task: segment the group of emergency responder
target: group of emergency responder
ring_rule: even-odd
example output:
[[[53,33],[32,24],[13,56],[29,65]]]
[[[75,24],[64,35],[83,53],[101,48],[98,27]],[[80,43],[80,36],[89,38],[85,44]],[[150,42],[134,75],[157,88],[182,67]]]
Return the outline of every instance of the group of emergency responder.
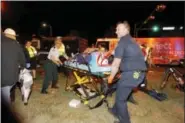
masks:
[[[133,89],[135,88],[142,83],[146,75],[147,68],[145,62],[144,56],[140,47],[132,37],[131,38],[130,31],[130,27],[129,22],[125,21],[117,24],[116,33],[119,40],[118,44],[114,52],[114,58],[111,69],[111,73],[109,77],[108,78],[108,83],[111,84],[118,70],[121,70],[121,77],[119,81],[117,82],[117,86],[115,103],[113,107],[114,108],[109,109],[109,112],[115,116],[117,120],[116,119],[114,123],[130,123],[130,119],[127,106],[127,101],[131,94],[132,96]],[[42,94],[47,94],[48,92],[47,90],[50,83],[51,81],[52,83],[52,88],[58,89],[57,88],[58,74],[57,67],[62,66],[63,64],[63,60],[61,59],[69,59],[65,52],[65,47],[63,43],[62,42],[62,37],[56,37],[55,42],[54,40],[54,45],[50,50],[46,60],[44,64],[44,78],[41,91]],[[32,47],[30,39],[25,44],[23,52],[24,52],[26,61],[26,67],[32,71],[33,78],[36,79],[36,59],[37,53],[36,48]],[[4,31],[5,35],[7,33],[16,37],[16,35],[15,31],[11,29],[8,29]],[[15,80],[13,84],[14,84],[19,80]],[[10,93],[10,89],[9,90],[9,95]],[[101,50],[104,48],[100,48]],[[25,67],[24,65],[21,67]],[[19,62],[17,65],[20,64]],[[12,32],[14,33],[9,33]],[[11,88],[12,84],[10,87]]]
[[[34,81],[36,78],[37,56],[37,49],[33,46],[32,45],[32,41],[30,40],[26,40],[24,44],[25,45],[21,45],[16,39],[17,36],[15,31],[13,29],[9,28],[8,28],[3,31],[5,32],[1,32],[3,48],[3,49],[7,50],[2,52],[5,55],[2,55],[2,58],[5,59],[7,58],[5,57],[12,58],[10,54],[10,56],[6,56],[7,52],[8,54],[8,49],[13,49],[10,51],[14,50],[13,48],[9,48],[12,44],[8,46],[5,44],[4,43],[4,42],[7,43],[7,40],[11,40],[14,41],[18,47],[18,49],[21,49],[21,53],[25,55],[23,56],[19,55],[19,56],[14,55],[14,57],[18,57],[17,58],[18,63],[15,63],[13,66],[12,63],[9,63],[10,60],[3,62],[2,66],[6,68],[2,69],[6,71],[2,73],[6,73],[2,75],[2,82],[1,91],[3,92],[5,100],[7,100],[10,104],[10,100],[13,100],[14,102],[15,96],[15,89],[12,89],[14,86],[18,81],[19,72],[17,70],[14,75],[8,74],[7,73],[11,73],[12,69],[15,68],[25,68],[29,69],[31,71],[33,79]],[[67,59],[68,59],[68,57],[65,52],[65,47],[63,43],[62,42],[62,37],[56,37],[54,44],[54,45],[50,50],[49,54],[47,58],[48,58],[44,64],[44,71],[45,75],[43,83],[42,91],[41,92],[42,94],[46,94],[47,92],[46,90],[48,86],[50,81],[52,81],[52,87],[54,88],[58,88],[56,85],[56,84],[58,80],[58,74],[57,67],[63,64],[62,63],[60,60],[61,55],[62,56]],[[24,65],[20,66],[20,61],[23,63],[21,64],[25,63],[25,67]],[[8,80],[8,78],[13,78],[10,80]],[[11,65],[14,68],[10,68]],[[17,77],[12,77],[12,76],[16,76]],[[20,60],[20,58],[22,59],[24,60]],[[11,93],[10,95],[10,91],[11,89]],[[12,62],[13,60],[13,59],[11,60]],[[9,68],[8,70],[6,69]],[[10,97],[11,94],[11,99]],[[8,90],[7,88],[8,86]]]

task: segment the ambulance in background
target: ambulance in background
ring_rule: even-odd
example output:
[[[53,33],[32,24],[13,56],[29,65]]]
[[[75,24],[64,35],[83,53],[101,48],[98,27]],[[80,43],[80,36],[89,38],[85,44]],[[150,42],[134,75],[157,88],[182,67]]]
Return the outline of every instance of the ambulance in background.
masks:
[[[153,49],[152,52],[152,60],[154,64],[162,65],[166,64],[170,64],[171,61],[176,60],[184,59],[184,50],[185,50],[184,46],[185,44],[184,37],[170,37],[154,38],[150,37],[152,38],[135,38],[135,39],[139,45],[140,45],[144,44]],[[117,38],[98,38],[96,42],[96,48],[100,44],[104,45],[109,51],[114,51],[115,47],[117,46],[118,40]]]

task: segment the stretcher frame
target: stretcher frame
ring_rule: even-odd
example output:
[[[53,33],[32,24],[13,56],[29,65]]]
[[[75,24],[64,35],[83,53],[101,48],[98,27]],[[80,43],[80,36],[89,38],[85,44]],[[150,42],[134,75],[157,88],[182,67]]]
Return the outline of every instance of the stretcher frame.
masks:
[[[69,70],[70,70],[76,79],[76,82],[72,85],[69,86],[68,83],[70,76],[67,76],[66,84],[65,89],[67,91],[72,91],[79,97],[80,97],[82,103],[88,106],[90,110],[91,109],[97,108],[100,106],[104,103],[106,103],[108,109],[109,108],[110,108],[107,98],[108,95],[112,95],[116,90],[116,86],[114,86],[120,78],[120,72],[118,72],[113,81],[111,85],[109,83],[108,85],[107,79],[106,79],[109,74],[110,76],[110,73],[98,74],[91,73],[90,68],[89,66],[89,71],[83,70],[76,68],[68,66],[64,66]],[[162,93],[160,93],[155,90],[150,90],[145,87],[140,87],[140,84],[137,88],[141,91],[145,93],[153,98],[157,99],[158,101],[162,101],[167,99],[167,95]],[[90,97],[86,91],[86,87],[85,84],[87,84],[88,83],[92,83],[94,88],[96,92],[96,95]],[[83,90],[87,97],[88,98],[85,98],[74,89],[75,86],[80,86]],[[89,102],[89,100],[99,96],[101,100],[95,105],[91,105]],[[96,85],[98,82],[101,86],[99,90]]]
[[[70,66],[64,65],[65,68],[68,69],[67,80],[66,79],[65,91],[73,91],[80,99],[83,104],[88,106],[90,110],[98,107],[102,105],[104,101],[106,103],[108,107],[108,103],[105,98],[105,93],[103,91],[102,82],[104,81],[103,79],[107,77],[109,74],[108,72],[103,74],[99,72],[95,73],[97,74],[91,72],[90,68],[87,62],[84,64],[88,66],[88,72],[87,70],[83,70],[78,68],[75,68]],[[90,100],[97,97],[99,97],[101,98],[99,99],[103,101],[100,101],[95,105],[91,105],[89,101]],[[87,86],[86,84],[91,84],[92,86],[93,87],[88,89],[90,89],[96,94],[92,96],[91,97],[88,93],[86,89],[89,88]],[[77,81],[73,83],[75,84],[69,85],[69,79],[71,78],[71,74],[68,73],[72,73],[73,77],[74,76],[76,80]],[[86,96],[86,97],[79,93],[77,89],[79,87],[81,87],[83,91]],[[100,84],[100,86],[98,89],[98,84]]]

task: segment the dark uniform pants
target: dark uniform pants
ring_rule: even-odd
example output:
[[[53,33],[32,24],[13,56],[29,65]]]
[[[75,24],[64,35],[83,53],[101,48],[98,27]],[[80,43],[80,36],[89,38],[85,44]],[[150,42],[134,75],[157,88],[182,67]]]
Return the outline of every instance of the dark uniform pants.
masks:
[[[47,60],[45,64],[44,65],[44,69],[45,75],[43,84],[42,89],[42,91],[46,90],[48,87],[51,81],[52,81],[52,85],[55,85],[58,80],[58,74],[57,65],[50,60]]]
[[[133,89],[139,85],[143,80],[145,76],[145,72],[137,71],[131,71],[127,72],[123,72],[121,76],[121,78],[118,82],[117,84],[116,97],[115,103],[112,110],[113,114],[117,116],[120,122],[121,123],[130,123],[130,117],[128,112],[127,101],[127,100]]]

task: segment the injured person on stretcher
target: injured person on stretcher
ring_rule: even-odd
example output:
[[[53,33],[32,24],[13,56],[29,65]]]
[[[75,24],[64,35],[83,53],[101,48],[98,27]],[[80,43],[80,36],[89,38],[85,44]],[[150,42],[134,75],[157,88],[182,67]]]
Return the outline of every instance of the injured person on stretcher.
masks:
[[[71,59],[64,62],[64,66],[69,73],[67,77],[68,78],[66,82],[66,88],[65,86],[66,91],[71,91],[75,92],[76,95],[80,97],[81,101],[85,104],[91,109],[96,108],[103,104],[103,102],[107,103],[108,108],[109,107],[106,98],[109,94],[110,95],[115,92],[116,88],[116,83],[120,78],[121,74],[120,73],[122,72],[119,72],[113,81],[113,84],[108,84],[107,80],[107,76],[111,75],[110,74],[111,68],[111,64],[113,59],[113,55],[109,52],[103,52],[95,50],[91,50],[91,52],[87,52],[79,54],[77,54]],[[156,91],[152,90],[147,90],[145,82],[147,81],[145,78],[145,80],[138,89],[148,94],[156,99],[160,100],[164,100],[161,98],[156,97],[157,93]],[[100,97],[100,101],[95,105],[93,107],[90,103],[89,105],[89,100],[90,100],[97,97]],[[131,94],[128,99],[128,101],[133,102],[131,103],[137,104],[137,103],[133,98]],[[73,75],[76,81],[71,84],[69,84],[69,79],[71,79]]]

